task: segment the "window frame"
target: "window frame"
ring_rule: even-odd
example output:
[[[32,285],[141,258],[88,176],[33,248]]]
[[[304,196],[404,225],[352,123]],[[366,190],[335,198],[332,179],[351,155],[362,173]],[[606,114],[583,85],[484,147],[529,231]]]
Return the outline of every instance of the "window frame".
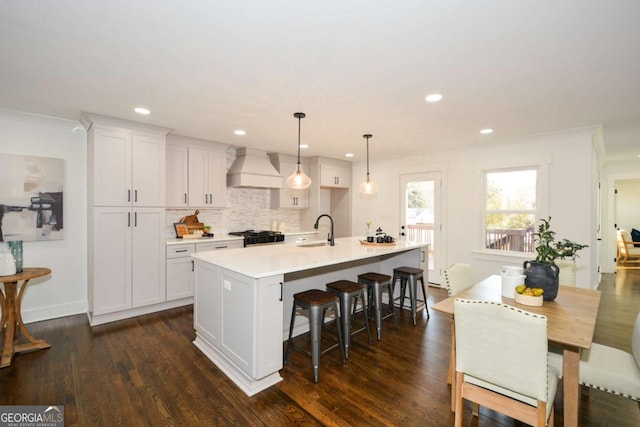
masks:
[[[534,224],[536,228],[540,218],[547,218],[549,190],[548,184],[549,176],[549,164],[544,162],[534,164],[530,163],[518,165],[512,165],[508,167],[489,167],[480,170],[481,189],[480,200],[482,205],[480,210],[481,214],[479,222],[478,247],[476,253],[489,256],[492,260],[495,257],[502,257],[505,259],[515,258],[524,260],[528,260],[535,256],[535,252],[524,252],[495,249],[486,248],[486,221],[487,215],[490,211],[487,208],[487,176],[491,173],[514,172],[519,171],[536,170],[536,195],[535,204],[536,208],[532,211],[528,210],[505,210],[499,212],[514,213],[533,213],[535,217]]]

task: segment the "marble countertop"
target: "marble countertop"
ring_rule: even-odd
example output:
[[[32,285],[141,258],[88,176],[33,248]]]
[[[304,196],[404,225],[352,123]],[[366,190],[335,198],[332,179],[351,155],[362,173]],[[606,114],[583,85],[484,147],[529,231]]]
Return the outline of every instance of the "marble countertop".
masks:
[[[243,236],[238,236],[230,235],[226,233],[222,233],[218,234],[214,233],[214,237],[203,237],[195,239],[187,239],[171,238],[166,240],[166,245],[188,244],[195,243],[213,242],[226,241],[230,241],[243,240]],[[285,239],[290,240],[287,238],[291,237],[294,238],[298,236],[307,236],[313,234],[318,234],[318,230],[313,230],[307,231],[284,232],[285,236]]]
[[[253,247],[230,249],[222,251],[209,251],[193,254],[193,258],[222,267],[253,278],[259,278],[305,270],[384,255],[423,247],[429,244],[404,241],[398,241],[394,246],[376,246],[362,245],[359,237],[335,238],[335,246],[304,246],[324,243],[326,240],[317,240],[305,241],[301,244],[287,243],[268,245],[257,245]]]

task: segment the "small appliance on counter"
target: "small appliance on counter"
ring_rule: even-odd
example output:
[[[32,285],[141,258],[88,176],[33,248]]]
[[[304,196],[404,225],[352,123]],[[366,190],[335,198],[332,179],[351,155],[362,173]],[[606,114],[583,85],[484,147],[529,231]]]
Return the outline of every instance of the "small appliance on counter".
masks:
[[[258,230],[244,230],[246,231],[229,232],[228,235],[240,236],[244,237],[244,245],[245,247],[253,245],[262,244],[283,243],[285,239],[284,233],[278,231]]]

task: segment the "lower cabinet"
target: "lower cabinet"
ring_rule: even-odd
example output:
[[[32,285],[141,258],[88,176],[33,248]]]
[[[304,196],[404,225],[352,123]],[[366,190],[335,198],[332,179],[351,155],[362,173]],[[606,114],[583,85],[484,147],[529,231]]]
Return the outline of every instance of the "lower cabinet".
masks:
[[[89,289],[90,316],[94,317],[155,304],[165,301],[165,208],[97,207],[93,208],[92,231],[90,236]]]
[[[169,245],[168,244],[166,252],[166,297],[167,301],[175,300],[193,296],[194,268],[194,262],[191,257],[191,253],[234,248],[243,248],[243,240],[230,240],[228,241],[222,241]]]

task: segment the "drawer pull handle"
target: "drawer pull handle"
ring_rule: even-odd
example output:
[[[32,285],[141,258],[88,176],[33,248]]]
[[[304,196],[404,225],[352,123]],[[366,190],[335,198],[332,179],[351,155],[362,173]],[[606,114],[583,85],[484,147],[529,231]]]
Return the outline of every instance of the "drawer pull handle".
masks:
[[[179,250],[174,251],[177,253],[189,252],[188,251],[188,249],[183,249]]]

